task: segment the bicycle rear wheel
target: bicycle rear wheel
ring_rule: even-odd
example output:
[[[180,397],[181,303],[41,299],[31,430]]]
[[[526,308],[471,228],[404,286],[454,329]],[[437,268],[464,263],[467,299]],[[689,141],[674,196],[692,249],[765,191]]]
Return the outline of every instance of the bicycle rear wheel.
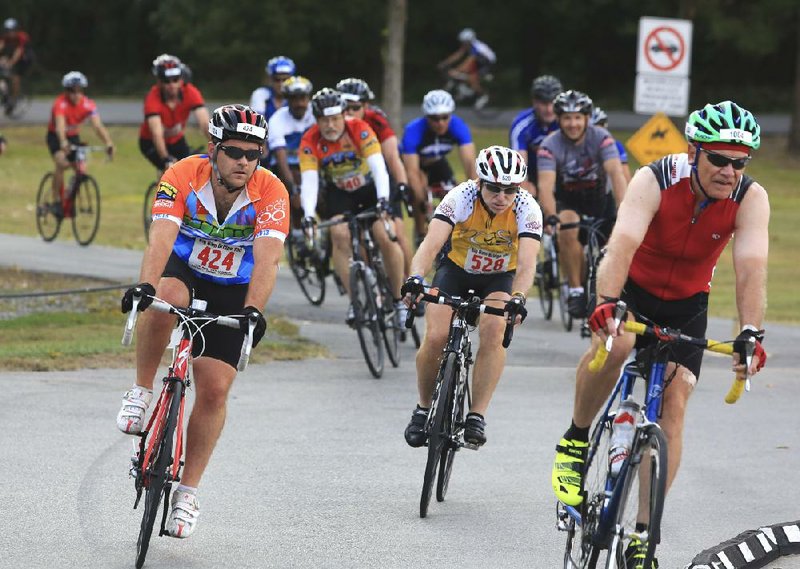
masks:
[[[100,197],[98,185],[92,176],[83,175],[73,197],[73,211],[72,224],[74,236],[79,244],[83,246],[89,245],[95,237],[99,227],[100,215]]]
[[[383,337],[379,323],[379,315],[373,288],[369,285],[363,266],[355,264],[351,267],[350,278],[351,301],[353,305],[355,319],[354,323],[365,360],[370,371],[375,378],[381,378],[384,367]]]
[[[37,229],[44,241],[49,242],[55,239],[59,232],[63,218],[61,214],[61,206],[60,202],[54,202],[52,198],[52,180],[53,176],[52,172],[48,172],[41,180],[37,194],[36,205],[36,223]]]
[[[666,491],[667,465],[667,442],[662,430],[655,423],[644,426],[637,434],[636,444],[631,453],[623,486],[621,490],[616,517],[616,532],[609,547],[609,555],[606,565],[607,569],[625,567],[623,536],[634,533],[638,517],[645,520],[648,528],[647,544],[646,555],[643,566],[651,567],[657,545],[660,541],[660,527]]]
[[[176,388],[172,393],[168,401],[169,407],[161,429],[156,428],[156,435],[159,439],[154,446],[154,452],[149,464],[143,466],[141,475],[144,479],[145,491],[144,510],[137,543],[136,569],[141,569],[145,561],[156,518],[157,518],[162,497],[164,501],[162,520],[162,530],[169,504],[169,494],[172,482],[170,469],[173,464],[172,448],[179,415],[181,397]]]
[[[539,257],[536,268],[535,283],[538,293],[541,308],[545,320],[549,320],[552,318],[554,297],[553,290],[557,287],[558,279],[558,267],[555,263],[555,279],[553,275],[554,261],[551,255],[549,243],[545,243],[545,237],[543,234],[543,241]],[[546,237],[552,239],[551,235]]]
[[[446,370],[445,373],[450,373],[455,386],[447,400],[449,427],[447,431],[451,435],[445,442],[442,450],[440,468],[437,483],[437,501],[444,502],[449,485],[455,455],[459,448],[455,438],[459,428],[463,429],[464,422],[465,400],[468,387],[466,382],[459,384],[459,375],[463,372],[457,358],[453,358],[454,369],[450,371]]]
[[[156,197],[157,191],[158,183],[157,181],[151,183],[148,187],[145,194],[143,210],[143,221],[145,238],[146,242],[149,242],[149,232],[152,221],[152,207]]]
[[[290,234],[286,240],[285,251],[290,268],[304,295],[313,306],[320,306],[324,300],[326,287],[325,278],[326,272],[317,250],[308,250],[304,242],[300,243]]]
[[[562,324],[567,332],[571,332],[573,325],[573,319],[568,310],[569,285],[566,280],[565,280],[560,283],[559,292],[559,307]]]
[[[452,401],[454,386],[456,378],[455,374],[456,366],[456,354],[451,352],[445,356],[437,378],[437,383],[431,407],[432,420],[430,424],[428,443],[428,454],[420,502],[420,517],[426,517],[438,468],[442,458],[443,449],[450,438],[449,419],[451,415],[448,406],[448,401]]]

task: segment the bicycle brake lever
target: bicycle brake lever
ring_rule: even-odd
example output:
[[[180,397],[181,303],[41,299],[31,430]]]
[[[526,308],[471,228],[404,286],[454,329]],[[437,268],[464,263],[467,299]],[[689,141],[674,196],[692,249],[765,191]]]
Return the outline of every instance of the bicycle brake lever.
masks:
[[[614,329],[616,330],[619,326],[622,320],[626,313],[627,309],[627,305],[623,300],[619,300],[616,304],[614,312]],[[609,335],[606,340],[605,348],[609,353],[612,347],[613,341],[613,337]]]

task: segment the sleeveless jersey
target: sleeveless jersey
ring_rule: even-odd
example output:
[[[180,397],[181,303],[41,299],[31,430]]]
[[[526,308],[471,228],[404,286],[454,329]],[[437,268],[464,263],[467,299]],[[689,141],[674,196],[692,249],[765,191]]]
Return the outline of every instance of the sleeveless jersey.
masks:
[[[709,200],[697,216],[693,217],[695,206],[695,196],[690,185],[691,169],[687,154],[676,154],[667,156],[648,165],[656,177],[661,191],[659,207],[638,250],[634,256],[628,275],[635,283],[662,300],[675,300],[688,298],[700,292],[709,292],[715,267],[719,257],[732,235],[739,206],[753,180],[745,175],[741,177],[738,185],[728,198],[719,200]]]
[[[401,144],[401,153],[406,154],[419,154],[420,165],[429,165],[445,157],[456,146],[461,146],[472,142],[471,132],[467,124],[459,116],[451,115],[450,123],[446,132],[442,136],[437,135],[431,130],[425,117],[420,117],[412,121],[406,126]]]
[[[268,144],[270,152],[270,167],[277,167],[274,151],[279,148],[285,148],[287,155],[287,160],[290,167],[299,167],[298,151],[303,134],[316,123],[310,103],[306,112],[300,119],[296,119],[291,113],[288,107],[282,107],[276,111],[268,121]]]
[[[253,243],[255,239],[270,237],[283,241],[289,230],[289,203],[287,190],[277,177],[267,170],[259,167],[238,197],[224,220],[218,220],[216,206],[210,180],[212,169],[208,155],[195,155],[179,161],[166,171],[160,181],[152,210],[153,219],[168,219],[178,224],[180,229],[172,250],[198,277],[223,285],[244,284],[249,283],[253,267]]]
[[[62,93],[55,100],[52,106],[51,113],[51,117],[48,126],[48,132],[55,133],[55,116],[64,116],[66,124],[66,136],[78,136],[81,123],[88,118],[98,113],[96,103],[91,99],[82,94],[76,105],[72,105],[66,94]]]
[[[365,112],[363,120],[368,123],[375,133],[380,143],[391,137],[396,135],[389,123],[387,116],[383,111],[375,107],[372,107],[365,110]]]
[[[498,215],[491,215],[481,199],[479,185],[475,180],[468,180],[447,193],[435,210],[434,217],[452,225],[453,229],[449,242],[448,258],[467,272],[477,274],[487,274],[507,272],[516,269],[519,238],[541,239],[542,225],[542,213],[536,201],[527,191],[520,189],[511,207]]]
[[[201,92],[193,85],[187,82],[180,91],[178,101],[174,109],[170,108],[163,99],[159,85],[153,85],[144,100],[144,112],[145,120],[141,125],[139,135],[141,139],[152,140],[152,135],[147,120],[151,116],[159,116],[164,130],[164,141],[168,145],[178,142],[184,135],[190,112],[205,105]],[[207,125],[201,125],[204,129]]]

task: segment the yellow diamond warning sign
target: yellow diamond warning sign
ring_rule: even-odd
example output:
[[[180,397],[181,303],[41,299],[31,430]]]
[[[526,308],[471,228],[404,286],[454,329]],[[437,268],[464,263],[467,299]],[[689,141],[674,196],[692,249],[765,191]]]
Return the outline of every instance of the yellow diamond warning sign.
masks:
[[[626,146],[633,156],[641,165],[645,165],[664,156],[669,154],[685,152],[687,148],[687,143],[684,137],[678,130],[668,116],[663,113],[657,113],[651,118],[627,141]]]

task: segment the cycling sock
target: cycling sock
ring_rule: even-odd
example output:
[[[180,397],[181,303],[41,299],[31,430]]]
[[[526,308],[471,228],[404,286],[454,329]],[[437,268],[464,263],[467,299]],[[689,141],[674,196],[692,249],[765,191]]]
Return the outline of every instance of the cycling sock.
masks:
[[[589,438],[589,433],[590,427],[582,428],[577,427],[572,420],[571,425],[563,437],[568,440],[577,440],[583,442],[588,442]]]
[[[647,530],[648,529],[648,525],[644,523],[636,523],[635,530],[638,533],[640,533]]]
[[[135,383],[134,384],[132,388],[133,389],[138,389],[146,393],[152,394],[153,390],[139,385]]]
[[[177,488],[176,490],[180,492],[184,492],[196,496],[197,492],[197,487],[191,487],[180,484]]]
[[[467,418],[469,418],[471,416],[475,416],[479,418],[483,421],[485,421],[485,420],[484,416],[478,413],[474,412],[470,412],[467,414]]]
[[[569,287],[568,291],[570,295],[584,294],[584,287],[580,286],[578,287]]]
[[[430,408],[428,407],[422,407],[421,405],[417,404],[417,409],[422,411],[429,412]]]

